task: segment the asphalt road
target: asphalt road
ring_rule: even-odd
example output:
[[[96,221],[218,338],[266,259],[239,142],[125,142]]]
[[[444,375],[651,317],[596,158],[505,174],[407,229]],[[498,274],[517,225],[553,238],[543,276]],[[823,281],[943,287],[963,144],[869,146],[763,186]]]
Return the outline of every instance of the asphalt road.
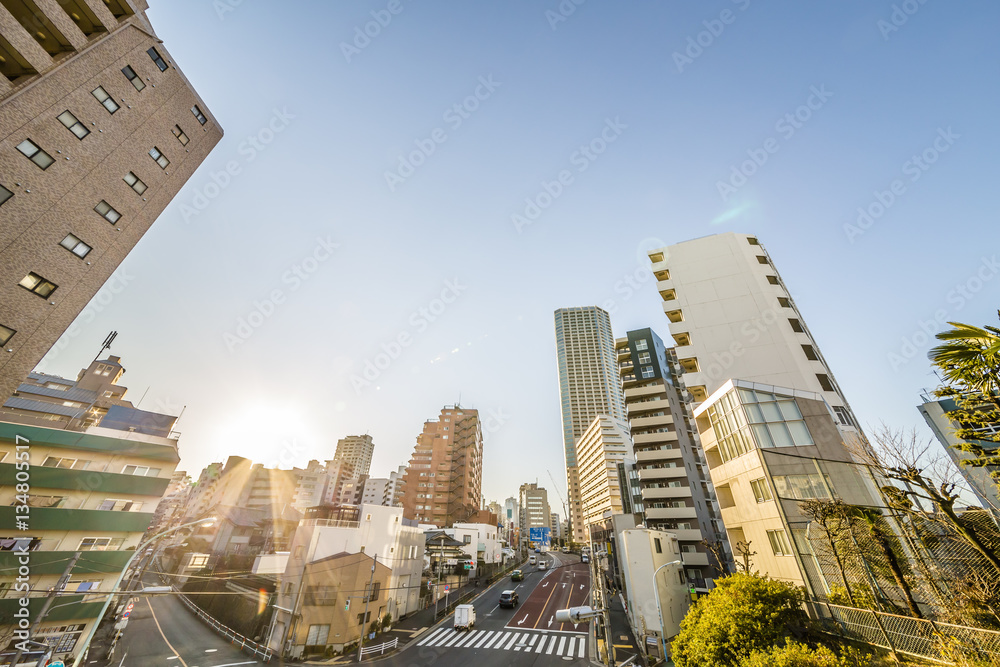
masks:
[[[395,656],[376,662],[381,667],[465,667],[470,664],[479,667],[502,667],[508,665],[543,667],[588,662],[590,649],[586,625],[559,631],[560,624],[548,625],[549,615],[572,599],[572,604],[582,604],[589,593],[589,579],[578,557],[560,553],[550,553],[545,556],[552,561],[554,567],[540,572],[536,566],[525,566],[525,581],[513,583],[508,577],[494,585],[475,603],[477,618],[476,627],[469,633],[453,631],[451,618],[427,630],[409,647]],[[515,609],[501,609],[498,605],[500,592],[512,589],[517,590],[521,602]],[[569,589],[572,581],[576,588]]]
[[[263,664],[243,653],[213,632],[199,620],[174,596],[164,595],[138,598],[128,624],[111,660],[97,660],[94,655],[86,663],[88,667],[229,667]],[[147,585],[161,585],[151,573],[145,578]]]

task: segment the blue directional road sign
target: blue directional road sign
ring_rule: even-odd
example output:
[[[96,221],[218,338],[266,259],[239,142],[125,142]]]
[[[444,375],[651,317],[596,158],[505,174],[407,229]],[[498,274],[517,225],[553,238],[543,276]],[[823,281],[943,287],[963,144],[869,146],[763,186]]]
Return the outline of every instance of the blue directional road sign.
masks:
[[[550,546],[550,537],[551,529],[548,527],[531,527],[529,530],[529,540],[542,546]]]

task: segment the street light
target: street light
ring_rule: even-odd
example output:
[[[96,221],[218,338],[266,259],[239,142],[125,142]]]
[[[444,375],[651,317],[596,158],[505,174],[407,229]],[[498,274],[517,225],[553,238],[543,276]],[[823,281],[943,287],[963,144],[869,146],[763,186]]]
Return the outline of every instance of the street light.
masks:
[[[114,596],[122,592],[118,590],[129,568],[137,556],[144,553],[145,549],[152,543],[166,535],[191,526],[211,527],[215,522],[216,517],[209,517],[180,525],[157,534],[137,546],[132,555],[126,563],[112,587],[104,605],[85,641],[79,651],[72,667],[80,667],[83,662],[83,658],[86,653],[100,623],[104,617]]]
[[[656,579],[657,575],[661,569],[668,566],[682,564],[682,560],[676,560],[665,563],[657,568],[654,572],[652,577],[653,581],[655,599],[657,608],[659,625],[659,634],[661,653],[661,657],[665,660],[666,656],[663,619],[658,586]]]

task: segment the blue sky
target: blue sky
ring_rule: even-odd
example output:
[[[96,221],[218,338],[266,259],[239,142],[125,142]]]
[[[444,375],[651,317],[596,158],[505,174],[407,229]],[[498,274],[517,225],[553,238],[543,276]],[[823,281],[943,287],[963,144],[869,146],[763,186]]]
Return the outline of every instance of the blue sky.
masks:
[[[233,453],[284,466],[331,457],[338,437],[368,431],[376,441],[372,474],[383,476],[407,460],[423,421],[457,400],[492,417],[486,437],[484,495],[503,502],[523,481],[564,482],[553,320],[555,308],[612,302],[615,334],[650,326],[668,340],[668,329],[643,250],[723,231],[755,233],[767,247],[848,398],[863,422],[925,429],[916,410],[920,389],[935,384],[926,359],[927,335],[948,320],[994,324],[1000,295],[995,199],[1000,8],[992,2],[844,0],[834,3],[735,1],[691,2],[508,1],[488,3],[152,0],[149,16],[175,61],[198,90],[227,135],[120,268],[118,289],[100,294],[39,368],[75,376],[112,328],[120,333],[112,351],[124,359],[129,397],[146,409],[183,412],[180,466],[192,473]],[[876,213],[864,229],[857,225],[859,207]]]

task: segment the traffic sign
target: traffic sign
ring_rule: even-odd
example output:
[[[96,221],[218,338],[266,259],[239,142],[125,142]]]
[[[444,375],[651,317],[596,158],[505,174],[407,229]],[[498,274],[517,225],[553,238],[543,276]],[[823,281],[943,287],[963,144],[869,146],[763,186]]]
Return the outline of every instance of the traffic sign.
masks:
[[[450,586],[449,584],[445,584],[444,586],[444,590],[446,593],[450,590]]]
[[[48,667],[65,667],[65,663],[62,660],[50,663],[49,663]]]
[[[129,602],[124,611],[122,615],[122,619],[128,619],[134,608],[134,602]]]

